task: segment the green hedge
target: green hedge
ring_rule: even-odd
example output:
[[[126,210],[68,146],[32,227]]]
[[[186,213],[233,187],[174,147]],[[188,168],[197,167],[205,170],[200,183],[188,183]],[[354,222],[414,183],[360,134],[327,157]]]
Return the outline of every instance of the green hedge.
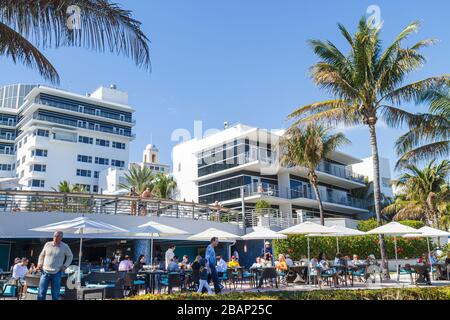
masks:
[[[450,287],[436,287],[434,288],[418,288],[398,289],[392,288],[365,290],[328,290],[306,291],[278,291],[259,293],[242,293],[236,292],[227,294],[219,295],[180,294],[166,295],[145,295],[124,299],[127,300],[139,300],[143,301],[158,300],[450,300]]]
[[[368,255],[373,254],[380,259],[379,239],[377,235],[372,236],[350,237],[339,237],[339,250],[342,255],[350,255],[357,254],[361,259],[365,259]],[[295,260],[300,259],[303,255],[307,256],[307,239],[303,236],[289,236],[287,240],[281,240],[273,242],[276,254],[280,253],[289,254]],[[424,253],[428,251],[426,239],[418,238],[408,239],[397,237],[398,253],[399,258],[418,258]],[[318,256],[320,252],[324,252],[330,258],[334,257],[336,253],[336,238],[330,237],[311,237],[310,241],[311,257]],[[361,231],[368,231],[377,227],[376,221],[372,219],[365,221],[361,221],[358,227]],[[386,237],[387,255],[392,259],[395,255],[394,237]],[[416,221],[402,221],[403,224],[416,228],[422,227],[423,223]]]

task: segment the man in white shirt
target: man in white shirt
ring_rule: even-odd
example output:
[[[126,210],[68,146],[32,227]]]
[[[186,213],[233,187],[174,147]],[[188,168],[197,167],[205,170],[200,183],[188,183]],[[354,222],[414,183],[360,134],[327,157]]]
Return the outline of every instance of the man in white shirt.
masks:
[[[216,269],[219,275],[220,276],[227,272],[227,264],[225,260],[220,256],[217,256],[217,265]]]
[[[175,245],[169,245],[169,247],[165,254],[165,266],[166,270],[168,270],[169,265],[172,261],[175,256],[174,250],[176,249]]]
[[[289,255],[286,255],[286,264],[289,268],[294,266],[294,262],[293,261]]]
[[[27,267],[29,262],[27,258],[22,258],[19,264],[18,262],[13,268],[13,271],[12,278],[15,279],[23,281],[25,280],[25,276],[29,273],[28,267]]]
[[[123,260],[119,263],[118,271],[123,271],[128,272],[132,271],[133,267],[133,263],[131,262],[131,258],[127,255],[126,255]]]

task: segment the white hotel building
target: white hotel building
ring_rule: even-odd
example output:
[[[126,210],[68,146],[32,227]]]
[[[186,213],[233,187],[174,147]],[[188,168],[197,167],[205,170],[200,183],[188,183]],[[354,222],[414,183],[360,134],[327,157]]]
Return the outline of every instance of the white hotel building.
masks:
[[[21,190],[48,191],[58,187],[59,183],[65,180],[75,185],[83,185],[88,192],[99,193],[99,174],[110,167],[127,168],[129,163],[129,152],[130,144],[134,137],[132,129],[135,124],[132,116],[134,111],[128,104],[128,94],[119,90],[113,85],[109,88],[101,87],[91,94],[85,96],[50,87],[18,84],[0,88],[0,177],[5,182],[15,179],[18,184],[17,188]]]
[[[177,145],[173,150],[173,175],[177,179],[179,199],[209,204],[214,204],[217,200],[224,206],[242,211],[243,203],[246,215],[250,214],[258,200],[266,200],[284,219],[300,219],[318,217],[318,203],[307,177],[306,168],[294,167],[284,167],[279,164],[278,142],[284,131],[271,131],[239,124],[202,139],[194,139]],[[365,218],[369,213],[365,200],[352,197],[352,190],[365,187],[364,177],[353,173],[352,166],[362,161],[350,155],[340,152],[334,152],[318,167],[319,187],[325,210],[325,216],[329,218],[343,218],[358,219]]]

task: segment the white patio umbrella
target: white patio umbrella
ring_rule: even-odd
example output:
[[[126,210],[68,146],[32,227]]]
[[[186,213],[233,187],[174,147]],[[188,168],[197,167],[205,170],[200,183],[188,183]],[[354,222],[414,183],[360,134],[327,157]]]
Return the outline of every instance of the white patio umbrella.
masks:
[[[213,228],[209,228],[209,229],[189,237],[188,236],[188,240],[203,241],[210,241],[212,237],[217,237],[222,241],[233,241],[241,239],[241,237],[237,235],[228,232]]]
[[[328,227],[313,223],[308,221],[294,226],[286,229],[277,233],[288,235],[303,235],[307,236],[313,234],[331,234],[336,233],[336,231]],[[308,264],[308,274],[310,274],[309,270],[310,254],[310,237],[307,237]]]
[[[150,236],[151,241],[150,258],[150,264],[153,264],[153,241],[155,237],[162,237],[175,236],[179,235],[188,234],[186,231],[173,227],[165,225],[159,223],[154,221],[151,221],[147,223],[139,226],[138,228],[142,230],[142,234],[146,236]],[[135,235],[140,235],[140,233],[136,233]]]
[[[112,234],[125,233],[129,231],[127,230],[107,223],[96,221],[86,217],[81,217],[73,220],[64,221],[47,225],[41,227],[30,229],[31,231],[42,232],[52,232],[61,231],[67,233],[76,234],[80,236],[79,261],[79,271],[81,271],[82,250],[83,240],[83,235],[88,234]],[[82,273],[78,272],[77,283],[79,286],[80,282],[80,274]]]
[[[243,236],[242,237],[243,240],[263,240],[265,244],[267,239],[268,240],[280,240],[287,239],[287,236],[283,234],[280,234],[270,229],[262,227],[253,227],[254,231],[250,233]]]
[[[420,234],[420,231],[414,228],[401,224],[397,222],[393,222],[374,229],[367,232],[367,234],[380,235],[380,234],[388,236],[393,236],[394,238],[395,253],[396,265],[397,275],[399,280],[399,272],[400,272],[398,264],[397,241],[397,236],[402,236],[406,234]]]
[[[418,234],[407,234],[402,237],[407,238],[427,238],[428,253],[430,259],[431,254],[430,241],[429,243],[430,238],[450,237],[450,233],[445,231],[426,226],[419,229],[417,230],[422,233]]]
[[[345,227],[343,226],[335,225],[328,228],[335,230],[335,233],[329,234],[312,234],[307,236],[312,237],[335,237],[336,239],[336,245],[337,251],[335,252],[339,253],[340,252],[339,247],[339,238],[342,237],[358,236],[362,236],[366,235],[366,233],[358,230]]]

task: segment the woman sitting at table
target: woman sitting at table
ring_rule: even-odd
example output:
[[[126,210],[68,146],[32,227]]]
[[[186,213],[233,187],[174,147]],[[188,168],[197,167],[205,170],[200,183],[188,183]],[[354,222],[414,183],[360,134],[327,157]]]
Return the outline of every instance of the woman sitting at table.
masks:
[[[429,271],[430,262],[426,254],[423,254],[421,258],[420,258],[418,262],[422,267],[420,270],[421,275],[422,275],[425,280],[427,285],[431,285],[431,281]]]
[[[276,266],[277,272],[280,273],[286,273],[288,270],[288,268],[285,257],[283,254],[280,254],[279,257],[278,262]]]
[[[232,256],[230,261],[228,263],[228,268],[235,268],[240,267],[240,265],[235,256]]]
[[[263,267],[272,267],[274,266],[271,254],[269,253],[267,253],[263,256],[265,257],[261,259],[261,263]]]
[[[146,261],[145,262],[145,257],[144,255],[140,255],[138,259],[134,265],[132,271],[137,273],[138,272],[142,270],[144,265],[145,265]]]
[[[326,253],[320,253],[319,257],[318,258],[319,263],[318,265],[321,270],[322,275],[331,276],[333,280],[335,286],[337,286],[338,283],[337,278],[337,274],[335,269],[330,267],[329,263],[325,254]]]
[[[355,266],[361,265],[364,263],[360,260],[359,259],[358,255],[354,254],[353,257],[353,261],[352,259],[351,264]]]

